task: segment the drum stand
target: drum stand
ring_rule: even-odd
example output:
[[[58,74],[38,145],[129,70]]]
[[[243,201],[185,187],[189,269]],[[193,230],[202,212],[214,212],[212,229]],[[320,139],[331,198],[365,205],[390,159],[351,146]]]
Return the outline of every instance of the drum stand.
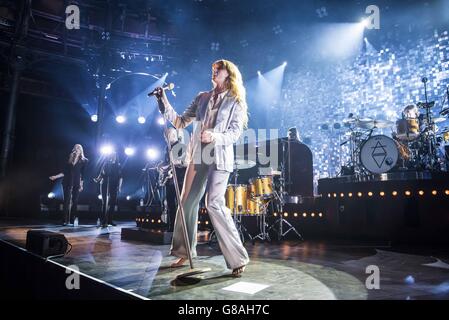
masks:
[[[297,236],[300,240],[304,240],[302,236],[293,225],[283,218],[283,200],[281,196],[275,191],[274,191],[276,199],[278,200],[278,208],[281,210],[278,210],[279,218],[276,219],[273,223],[268,229],[268,231],[272,229],[277,225],[275,224],[279,224],[279,228],[277,230],[278,239],[279,241],[283,239],[289,232],[293,231]],[[284,224],[287,226],[287,230],[285,232],[283,228]]]
[[[279,223],[279,228],[277,229],[278,233],[277,233],[279,242],[283,238],[291,231],[292,231],[297,235],[300,240],[304,240],[302,236],[293,225],[288,222],[287,220],[283,219],[283,215],[284,199],[283,197],[285,193],[285,141],[282,145],[283,150],[282,154],[283,156],[283,160],[281,164],[281,174],[279,186],[279,193],[274,189],[273,189],[275,197],[277,204],[277,211],[279,216],[268,229],[268,231],[274,228]],[[288,225],[287,226],[287,230],[285,232],[283,228],[284,224]],[[290,149],[287,151],[290,152]]]
[[[259,239],[263,241],[267,240],[271,242],[271,240],[269,236],[267,227],[268,225],[266,221],[266,217],[268,204],[266,205],[265,205],[263,210],[262,211],[261,218],[259,222],[258,220],[259,230],[260,228],[260,233],[256,235],[253,239],[253,243],[255,239]]]

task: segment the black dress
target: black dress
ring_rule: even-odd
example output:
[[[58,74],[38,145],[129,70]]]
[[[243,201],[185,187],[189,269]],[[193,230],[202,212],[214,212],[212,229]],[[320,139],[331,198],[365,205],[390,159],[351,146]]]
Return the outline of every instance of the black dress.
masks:
[[[101,221],[102,225],[111,224],[113,223],[112,220],[113,213],[117,202],[118,191],[120,180],[122,177],[122,169],[120,163],[107,161],[103,166],[101,173],[102,182],[101,186],[102,202],[102,212]],[[109,199],[107,204],[108,195],[109,195]]]
[[[74,165],[67,163],[65,164],[63,172],[64,176],[62,183],[64,194],[64,205],[63,209],[64,213],[64,223],[73,223],[77,213],[77,206],[81,183],[84,179],[84,174],[87,163],[87,159],[85,160],[80,160]]]

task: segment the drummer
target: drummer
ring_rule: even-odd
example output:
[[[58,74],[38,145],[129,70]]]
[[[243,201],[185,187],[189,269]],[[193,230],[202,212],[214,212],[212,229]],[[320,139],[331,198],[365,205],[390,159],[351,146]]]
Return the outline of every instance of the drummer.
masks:
[[[402,118],[405,119],[417,119],[419,116],[419,110],[417,106],[412,104],[413,105],[410,105],[406,106],[402,112]]]

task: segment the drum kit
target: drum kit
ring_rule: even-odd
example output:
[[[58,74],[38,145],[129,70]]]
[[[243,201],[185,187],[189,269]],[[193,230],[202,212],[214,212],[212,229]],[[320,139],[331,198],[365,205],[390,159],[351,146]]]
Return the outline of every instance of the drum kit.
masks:
[[[257,165],[254,161],[241,159],[236,159],[234,163],[234,171],[231,179],[235,182],[227,186],[225,197],[226,206],[230,209],[239,233],[244,243],[246,237],[253,242],[257,239],[266,240],[270,240],[265,228],[267,228],[266,217],[269,204],[274,199],[273,180],[273,176],[260,176],[249,179],[248,184],[238,184],[239,171],[252,168]],[[242,216],[253,216],[257,217],[257,224],[260,230],[259,235],[252,236],[248,231],[242,222]]]
[[[449,127],[440,131],[437,125],[448,120],[449,108],[440,111],[436,117],[432,109],[435,105],[434,101],[405,106],[402,112],[402,118],[394,122],[386,120],[360,119],[351,115],[343,121],[349,129],[347,135],[349,139],[340,144],[343,145],[349,142],[350,146],[350,160],[342,169],[342,174],[368,175],[385,173],[391,170],[412,170],[419,171],[424,170],[439,171],[446,170],[447,160],[438,153],[438,149],[445,143],[449,143]],[[392,137],[380,134],[375,134],[375,129],[393,128]]]
[[[264,241],[271,241],[269,234],[270,229],[276,229],[279,240],[292,230],[301,240],[303,238],[294,227],[279,214],[279,218],[270,225],[266,222],[270,205],[281,213],[284,204],[285,186],[284,169],[283,171],[285,161],[282,158],[280,171],[270,170],[271,174],[260,175],[250,178],[247,184],[238,184],[239,171],[252,168],[256,166],[256,162],[250,160],[236,159],[234,162],[234,171],[230,180],[234,182],[227,186],[225,197],[225,204],[230,210],[239,233],[243,242],[247,238],[253,242],[257,239]],[[256,217],[259,234],[252,236],[242,222],[244,216],[251,216]],[[283,230],[284,224],[288,226],[287,230]]]

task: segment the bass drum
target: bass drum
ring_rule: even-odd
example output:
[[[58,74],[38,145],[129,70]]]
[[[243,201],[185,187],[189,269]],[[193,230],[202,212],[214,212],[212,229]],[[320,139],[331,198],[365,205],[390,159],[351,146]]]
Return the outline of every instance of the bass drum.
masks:
[[[386,136],[382,135],[377,135],[371,137],[363,143],[361,148],[360,155],[360,159],[361,163],[366,169],[372,173],[378,174],[387,172],[395,166],[398,160],[399,153],[396,144],[394,140]]]

